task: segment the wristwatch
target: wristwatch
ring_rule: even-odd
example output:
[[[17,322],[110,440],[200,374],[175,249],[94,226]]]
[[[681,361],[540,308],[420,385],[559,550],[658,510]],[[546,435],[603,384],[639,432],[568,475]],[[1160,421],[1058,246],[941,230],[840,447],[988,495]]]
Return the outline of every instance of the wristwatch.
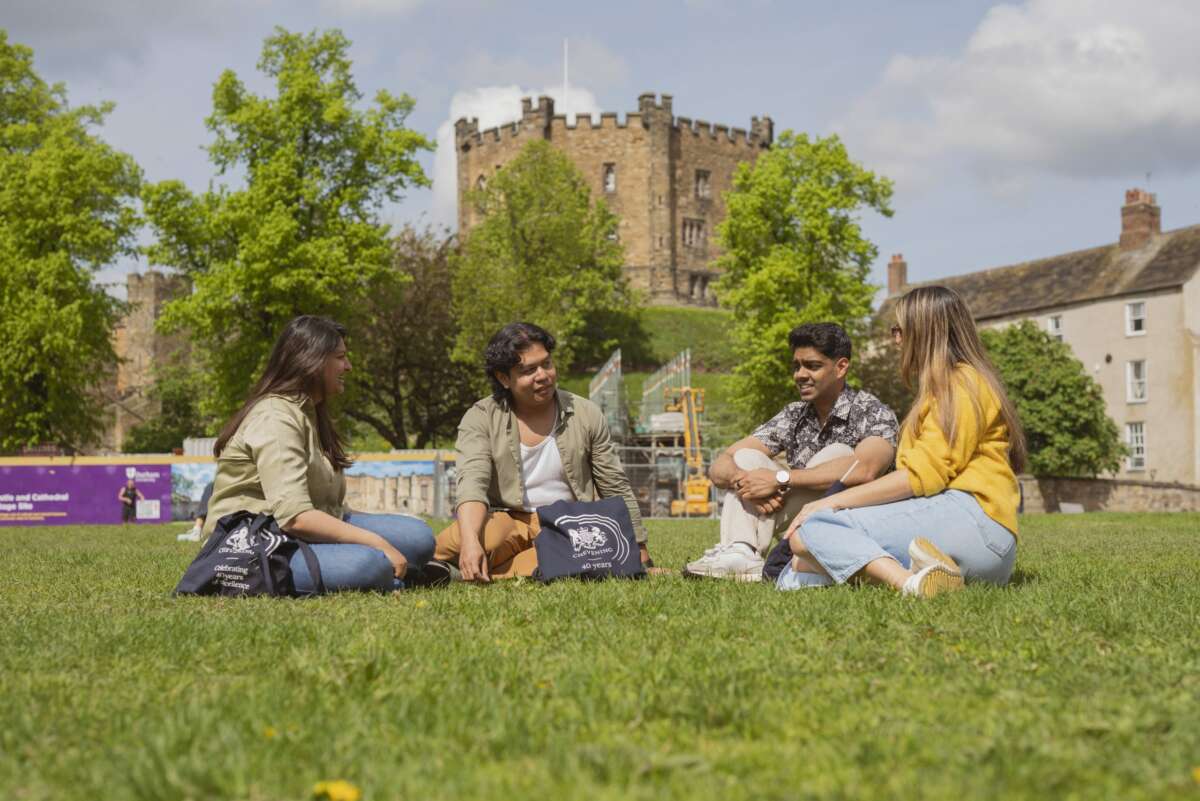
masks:
[[[791,489],[790,482],[790,470],[780,469],[776,474],[776,480],[781,491],[785,492]]]

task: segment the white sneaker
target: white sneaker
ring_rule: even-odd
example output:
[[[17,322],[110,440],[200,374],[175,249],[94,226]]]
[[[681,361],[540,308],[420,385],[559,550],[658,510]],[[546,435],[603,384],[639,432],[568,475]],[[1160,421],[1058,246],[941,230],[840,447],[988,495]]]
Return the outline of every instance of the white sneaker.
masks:
[[[177,541],[192,542],[199,542],[202,536],[202,529],[194,527],[187,532],[177,535]]]
[[[749,582],[761,581],[764,562],[752,546],[741,542],[719,545],[706,551],[704,556],[686,565],[682,575],[689,577],[726,578]]]
[[[961,575],[950,571],[947,567],[941,564],[933,564],[923,568],[906,580],[901,590],[902,595],[928,598],[946,592],[960,590],[965,586]]]

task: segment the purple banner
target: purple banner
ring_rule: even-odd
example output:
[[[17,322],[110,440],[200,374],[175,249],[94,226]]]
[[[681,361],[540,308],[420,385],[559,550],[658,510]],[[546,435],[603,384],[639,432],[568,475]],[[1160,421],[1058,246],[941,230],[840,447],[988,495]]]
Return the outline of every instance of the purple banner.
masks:
[[[118,496],[131,478],[141,497],[133,500],[134,515],[130,522],[151,523],[170,522],[171,516],[172,465],[168,464],[107,464],[103,465],[0,465],[0,526],[71,524],[113,524],[123,522],[123,503]]]

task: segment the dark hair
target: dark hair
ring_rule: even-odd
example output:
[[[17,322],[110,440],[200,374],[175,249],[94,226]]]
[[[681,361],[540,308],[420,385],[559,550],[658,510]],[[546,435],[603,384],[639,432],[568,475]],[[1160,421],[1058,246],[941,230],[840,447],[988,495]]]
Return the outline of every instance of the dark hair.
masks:
[[[803,324],[793,329],[789,334],[788,341],[792,350],[802,347],[813,347],[827,358],[835,361],[841,358],[851,359],[852,343],[846,331],[839,325],[835,323],[824,322]]]
[[[486,348],[484,356],[484,367],[492,387],[493,397],[497,400],[511,400],[511,394],[496,377],[497,372],[506,374],[522,360],[520,354],[534,344],[540,344],[551,354],[556,346],[556,340],[549,332],[535,324],[524,322],[514,322],[505,326],[492,337]]]
[[[302,314],[290,321],[274,344],[264,373],[250,391],[247,399],[240,409],[224,426],[214,446],[214,455],[219,457],[222,451],[253,407],[265,397],[272,394],[289,395],[310,395],[323,388],[325,361],[345,338],[346,328],[329,318]],[[345,469],[352,463],[346,454],[342,441],[335,429],[326,404],[324,399],[315,404],[319,440],[322,450],[337,470]]]

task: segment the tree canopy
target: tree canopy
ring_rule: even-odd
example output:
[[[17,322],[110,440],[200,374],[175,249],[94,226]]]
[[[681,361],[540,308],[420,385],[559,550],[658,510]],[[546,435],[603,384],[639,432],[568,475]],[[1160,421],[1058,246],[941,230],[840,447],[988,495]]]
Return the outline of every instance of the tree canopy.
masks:
[[[0,29],[0,387],[0,451],[11,452],[31,445],[52,444],[72,451],[97,441],[105,424],[100,395],[105,377],[114,374],[117,360],[110,338],[123,306],[95,283],[94,273],[123,255],[132,255],[138,219],[135,204],[142,175],[132,158],[110,147],[94,133],[113,107],[109,104],[70,107],[63,84],[48,85],[34,70],[31,49],[8,41],[7,33]]]
[[[223,72],[213,90],[213,111],[206,122],[215,139],[207,150],[219,175],[243,178],[240,189],[223,185],[195,195],[177,180],[148,186],[142,197],[157,240],[145,250],[151,262],[176,268],[191,277],[195,292],[168,305],[161,324],[166,330],[188,330],[205,377],[203,414],[222,418],[241,402],[253,377],[260,373],[276,335],[297,314],[325,314],[354,327],[372,283],[389,269],[392,252],[388,226],[380,220],[384,203],[400,201],[406,187],[428,185],[415,155],[433,147],[429,139],[404,125],[415,101],[380,90],[369,108],[359,108],[362,97],[353,79],[348,40],[338,30],[298,35],[280,28],[265,41],[258,69],[274,82],[274,97],[255,96],[232,71]]]
[[[795,398],[787,336],[792,327],[809,322],[830,321],[842,324],[856,341],[864,333],[875,289],[866,279],[878,249],[862,233],[858,214],[869,209],[890,217],[891,183],[853,162],[837,136],[813,139],[786,130],[772,148],[758,157],[753,165],[743,163],[736,171],[732,190],[726,195],[727,215],[717,230],[723,253],[717,263],[725,272],[718,286],[719,301],[734,313],[731,335],[737,357],[735,397],[746,426],[767,418]]]
[[[601,199],[592,200],[584,178],[566,156],[541,140],[528,143],[517,157],[492,176],[486,187],[473,193],[467,201],[478,204],[484,219],[466,233],[454,276],[454,308],[460,327],[454,358],[466,364],[477,365],[488,340],[503,324],[525,319],[543,326],[558,338],[557,360],[561,368],[601,364],[618,342],[637,339],[636,300],[622,272],[623,250],[617,238],[618,220]]]
[[[1016,407],[1026,434],[1029,453],[1028,471],[1036,475],[1093,477],[1100,473],[1118,471],[1125,450],[1116,425],[1108,416],[1102,390],[1065,343],[1056,340],[1030,320],[1025,320],[1002,329],[981,331],[981,337]]]

